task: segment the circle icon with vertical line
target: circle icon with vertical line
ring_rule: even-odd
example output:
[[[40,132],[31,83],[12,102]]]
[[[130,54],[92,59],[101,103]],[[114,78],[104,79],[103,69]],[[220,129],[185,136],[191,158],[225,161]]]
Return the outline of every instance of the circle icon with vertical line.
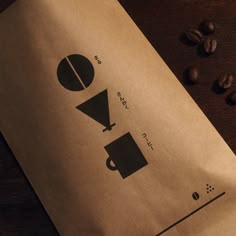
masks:
[[[192,195],[193,199],[195,200],[199,200],[200,196],[198,192],[194,192]]]
[[[90,86],[90,85],[93,81],[95,72],[94,73],[94,68],[92,64],[89,59],[81,55],[77,54],[73,54],[73,55],[66,56],[66,57],[62,59],[58,66],[57,71],[58,80],[63,87],[71,91],[81,91],[85,89]]]

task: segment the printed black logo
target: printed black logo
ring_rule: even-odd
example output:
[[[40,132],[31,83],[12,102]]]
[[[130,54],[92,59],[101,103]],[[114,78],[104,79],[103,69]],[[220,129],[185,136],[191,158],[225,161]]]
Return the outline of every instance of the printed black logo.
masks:
[[[91,62],[85,57],[81,55],[74,54],[66,57],[60,62],[58,67],[57,72],[58,79],[62,86],[69,90],[74,91],[79,91],[83,90],[89,86],[92,82],[94,78],[94,68]]]
[[[133,138],[130,133],[126,133],[126,134],[117,139],[104,147],[109,155],[109,157],[106,162],[107,167],[112,171],[118,170],[123,178],[125,178],[137,171],[148,164],[142,153]],[[87,88],[93,82],[94,78],[94,68],[91,62],[85,57],[81,55],[77,54],[73,54],[64,58],[59,64],[57,69],[57,73],[58,79],[61,85],[65,88],[71,91],[81,91]],[[110,117],[108,97],[108,93],[107,89],[106,89],[76,107],[79,110],[96,121],[104,126],[103,132],[107,131],[107,130],[111,131],[112,127],[116,125],[115,123],[110,124]],[[122,101],[122,104],[128,109],[129,109],[126,101]],[[97,56],[94,57],[100,65],[102,63]]]
[[[138,146],[129,132],[104,147],[108,154],[109,154],[109,158],[107,159],[106,164],[109,169],[113,171],[118,170],[123,178],[125,178],[137,171],[148,164],[148,163],[144,157]],[[111,165],[113,161],[114,165]]]
[[[207,194],[208,194],[213,191],[216,189],[212,186],[208,184],[206,184]]]
[[[112,130],[112,127],[116,125],[115,123],[111,124],[110,123],[109,107],[108,102],[108,94],[107,89],[106,89],[90,99],[80,105],[76,107],[78,109],[95,120],[100,123],[104,126],[107,127],[102,131]]]

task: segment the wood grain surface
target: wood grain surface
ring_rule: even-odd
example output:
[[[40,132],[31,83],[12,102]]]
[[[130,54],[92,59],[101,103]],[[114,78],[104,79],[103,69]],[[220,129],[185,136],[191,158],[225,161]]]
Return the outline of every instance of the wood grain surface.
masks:
[[[183,85],[234,152],[236,152],[236,106],[232,106],[226,103],[226,97],[229,92],[219,94],[215,92],[214,82],[221,73],[227,72],[236,74],[236,0],[180,0],[176,1],[164,0],[120,0],[120,2],[151,43],[174,73]],[[0,236],[53,236],[58,234],[50,219],[47,214],[23,173],[14,156],[4,140],[3,136],[0,135]],[[188,45],[182,36],[182,32],[191,27],[197,28],[203,19],[212,19],[216,24],[216,32],[213,36],[217,38],[218,42],[218,47],[216,53],[209,57],[205,57],[197,47]],[[193,64],[198,65],[200,72],[200,82],[196,85],[190,85],[185,82],[184,73],[186,67]],[[0,0],[0,12],[6,8],[13,0]],[[232,88],[236,90],[236,80]]]

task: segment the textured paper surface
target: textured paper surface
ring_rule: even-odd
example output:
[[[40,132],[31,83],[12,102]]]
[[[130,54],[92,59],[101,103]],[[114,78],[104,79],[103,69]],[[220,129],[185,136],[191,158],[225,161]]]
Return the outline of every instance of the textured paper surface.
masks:
[[[164,235],[173,236],[194,235],[198,236],[225,235],[231,236],[236,234],[235,222],[236,212],[236,161],[233,153],[188,94],[117,1],[111,0],[57,0],[19,0],[0,15],[0,43],[1,47],[0,60],[0,110],[1,114],[0,128],[12,150],[61,235],[144,236]]]

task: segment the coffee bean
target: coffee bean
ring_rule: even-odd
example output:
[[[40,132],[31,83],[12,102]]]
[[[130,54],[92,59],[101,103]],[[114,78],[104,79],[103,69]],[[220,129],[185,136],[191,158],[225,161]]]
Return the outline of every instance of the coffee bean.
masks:
[[[196,192],[195,191],[192,195],[192,196],[194,200],[198,200],[200,197],[200,195]]]
[[[218,85],[220,89],[225,90],[231,87],[233,83],[234,79],[234,76],[231,74],[226,73],[222,75],[221,75],[218,80]]]
[[[235,90],[229,94],[227,98],[228,102],[233,105],[236,105],[236,90]]]
[[[204,41],[203,48],[205,52],[205,53],[209,55],[214,53],[216,51],[217,45],[217,40],[215,39],[208,38]]]
[[[189,66],[186,71],[186,75],[188,80],[189,81],[194,84],[198,82],[199,78],[199,71],[197,67],[195,66]]]
[[[209,34],[215,32],[215,24],[211,21],[206,20],[202,22],[201,27],[200,27],[202,31],[206,34]]]
[[[58,66],[57,73],[58,79],[62,86],[71,91],[80,91],[86,89],[93,82],[94,78],[94,68],[92,64],[89,59],[81,55],[73,54],[62,59]]]
[[[185,34],[186,38],[191,42],[196,44],[200,44],[201,43],[203,39],[203,35],[202,34],[199,30],[195,29],[190,29],[186,31]]]

